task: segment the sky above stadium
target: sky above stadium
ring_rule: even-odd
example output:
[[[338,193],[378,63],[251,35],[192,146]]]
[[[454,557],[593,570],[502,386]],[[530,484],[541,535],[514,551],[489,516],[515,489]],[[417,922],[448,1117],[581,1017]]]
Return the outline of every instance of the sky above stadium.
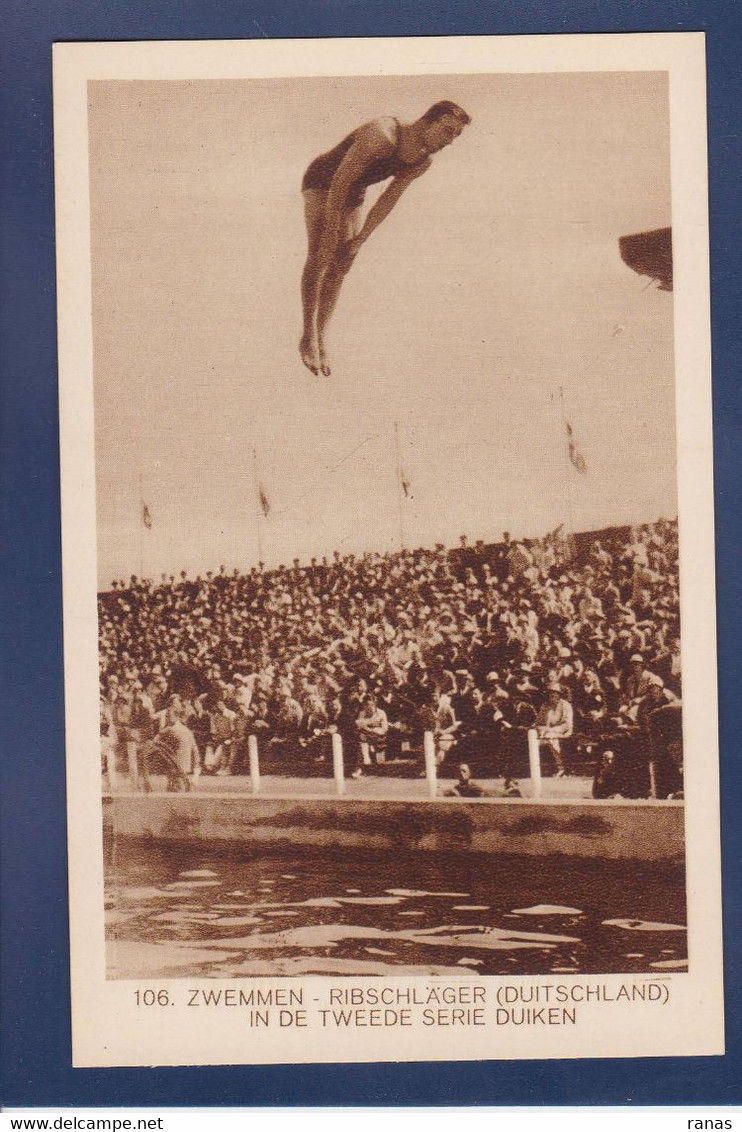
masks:
[[[261,557],[269,565],[326,554],[360,552],[443,542],[543,534],[560,523],[582,529],[676,515],[672,297],[635,275],[619,260],[618,237],[671,224],[667,87],[664,74],[602,74],[386,77],[283,80],[91,83],[89,90],[99,585],[106,589],[113,577],[251,566]],[[299,280],[306,247],[300,184],[305,165],[363,121],[387,113],[409,122],[442,97],[464,105],[474,122],[411,188],[360,252],[341,295],[332,330],[333,376],[315,378],[299,363]],[[563,408],[588,471],[582,476],[565,461]],[[398,491],[395,421],[409,497]],[[263,517],[255,488],[255,466],[270,509]],[[141,498],[150,510],[151,528],[142,525]]]

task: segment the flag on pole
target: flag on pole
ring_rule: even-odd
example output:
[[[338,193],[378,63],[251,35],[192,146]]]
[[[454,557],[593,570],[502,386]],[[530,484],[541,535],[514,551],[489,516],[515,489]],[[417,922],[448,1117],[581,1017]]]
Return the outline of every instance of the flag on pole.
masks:
[[[265,518],[267,518],[270,512],[271,504],[262,482],[259,477],[257,454],[257,449],[253,447],[253,473],[255,490],[260,508]]]
[[[396,470],[399,483],[405,498],[412,498],[411,489],[411,481],[403,465],[402,461],[398,422],[394,421],[394,428],[395,449],[396,457]]]
[[[153,521],[152,514],[149,507],[146,502],[142,501],[142,514],[141,516],[144,527],[149,530],[153,527]]]
[[[577,447],[574,441],[572,426],[567,422],[565,422],[567,437],[569,460],[578,473],[585,474],[587,470],[587,465],[584,457]]]

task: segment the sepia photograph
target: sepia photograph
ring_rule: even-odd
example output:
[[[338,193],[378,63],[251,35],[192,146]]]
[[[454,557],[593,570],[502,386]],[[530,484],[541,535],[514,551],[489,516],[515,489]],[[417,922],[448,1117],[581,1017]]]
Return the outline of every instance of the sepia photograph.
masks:
[[[710,489],[709,360],[682,365],[688,311],[705,326],[704,270],[684,232],[694,229],[678,183],[678,62],[620,61],[597,36],[569,63],[555,40],[538,66],[479,40],[467,68],[466,43],[398,47],[320,44],[316,67],[289,68],[276,44],[259,44],[240,67],[154,66],[146,51],[127,74],[122,45],[77,71],[85,45],[59,49],[57,110],[75,112],[86,191],[73,201],[63,179],[67,134],[58,139],[59,214],[71,253],[60,261],[68,768],[80,870],[93,869],[84,899],[72,880],[73,967],[94,924],[95,977],[73,1005],[88,1014],[98,989],[132,1012],[131,1031],[162,1043],[163,1025],[190,1027],[163,1050],[162,1064],[214,1061],[622,1055],[637,1041],[637,1053],[722,1052],[715,723],[712,510],[698,516]],[[225,1057],[211,1031],[231,1006],[260,1049]],[[135,1064],[143,1049],[122,1025],[118,1053],[85,1054],[82,1064]],[[701,997],[697,1030],[672,1036],[674,1003],[689,1011]],[[625,37],[685,41],[702,74],[702,36]],[[88,304],[63,290],[75,262]],[[581,1012],[607,1007],[619,1021],[583,1024]],[[701,505],[682,487],[699,483]],[[662,1038],[650,1035],[663,1009]]]

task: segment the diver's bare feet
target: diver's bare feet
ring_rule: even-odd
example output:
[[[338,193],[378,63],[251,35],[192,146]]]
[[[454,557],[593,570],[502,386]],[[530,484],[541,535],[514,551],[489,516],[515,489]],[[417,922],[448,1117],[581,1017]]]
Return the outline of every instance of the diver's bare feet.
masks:
[[[315,343],[306,338],[302,338],[299,344],[300,354],[302,362],[313,374],[317,375],[319,371],[319,364]]]
[[[324,343],[320,341],[319,346],[319,365],[322,375],[328,377],[331,375],[331,368],[329,356],[325,348]]]

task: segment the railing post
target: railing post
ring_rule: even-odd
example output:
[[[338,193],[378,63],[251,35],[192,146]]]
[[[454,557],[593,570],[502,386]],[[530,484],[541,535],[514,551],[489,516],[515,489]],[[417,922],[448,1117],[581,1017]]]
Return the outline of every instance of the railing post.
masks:
[[[534,728],[530,728],[527,735],[530,775],[532,786],[532,797],[537,799],[541,797],[542,789],[542,785],[539,742],[537,730]]]
[[[115,746],[106,741],[102,745],[103,759],[105,763],[105,774],[108,780],[109,793],[113,794],[117,792],[116,757]]]
[[[127,758],[127,766],[130,782],[130,789],[136,792],[139,788],[139,765],[137,743],[133,741],[126,742]]]
[[[250,774],[253,794],[257,795],[260,791],[260,776],[258,746],[257,737],[252,734],[248,736],[248,749]]]
[[[429,731],[425,731],[423,739],[423,746],[425,766],[425,773],[427,781],[429,795],[433,798],[437,796],[437,774],[435,744],[433,733]]]
[[[333,772],[338,795],[343,795],[345,791],[345,783],[343,753],[342,738],[338,732],[332,732],[332,739]]]

